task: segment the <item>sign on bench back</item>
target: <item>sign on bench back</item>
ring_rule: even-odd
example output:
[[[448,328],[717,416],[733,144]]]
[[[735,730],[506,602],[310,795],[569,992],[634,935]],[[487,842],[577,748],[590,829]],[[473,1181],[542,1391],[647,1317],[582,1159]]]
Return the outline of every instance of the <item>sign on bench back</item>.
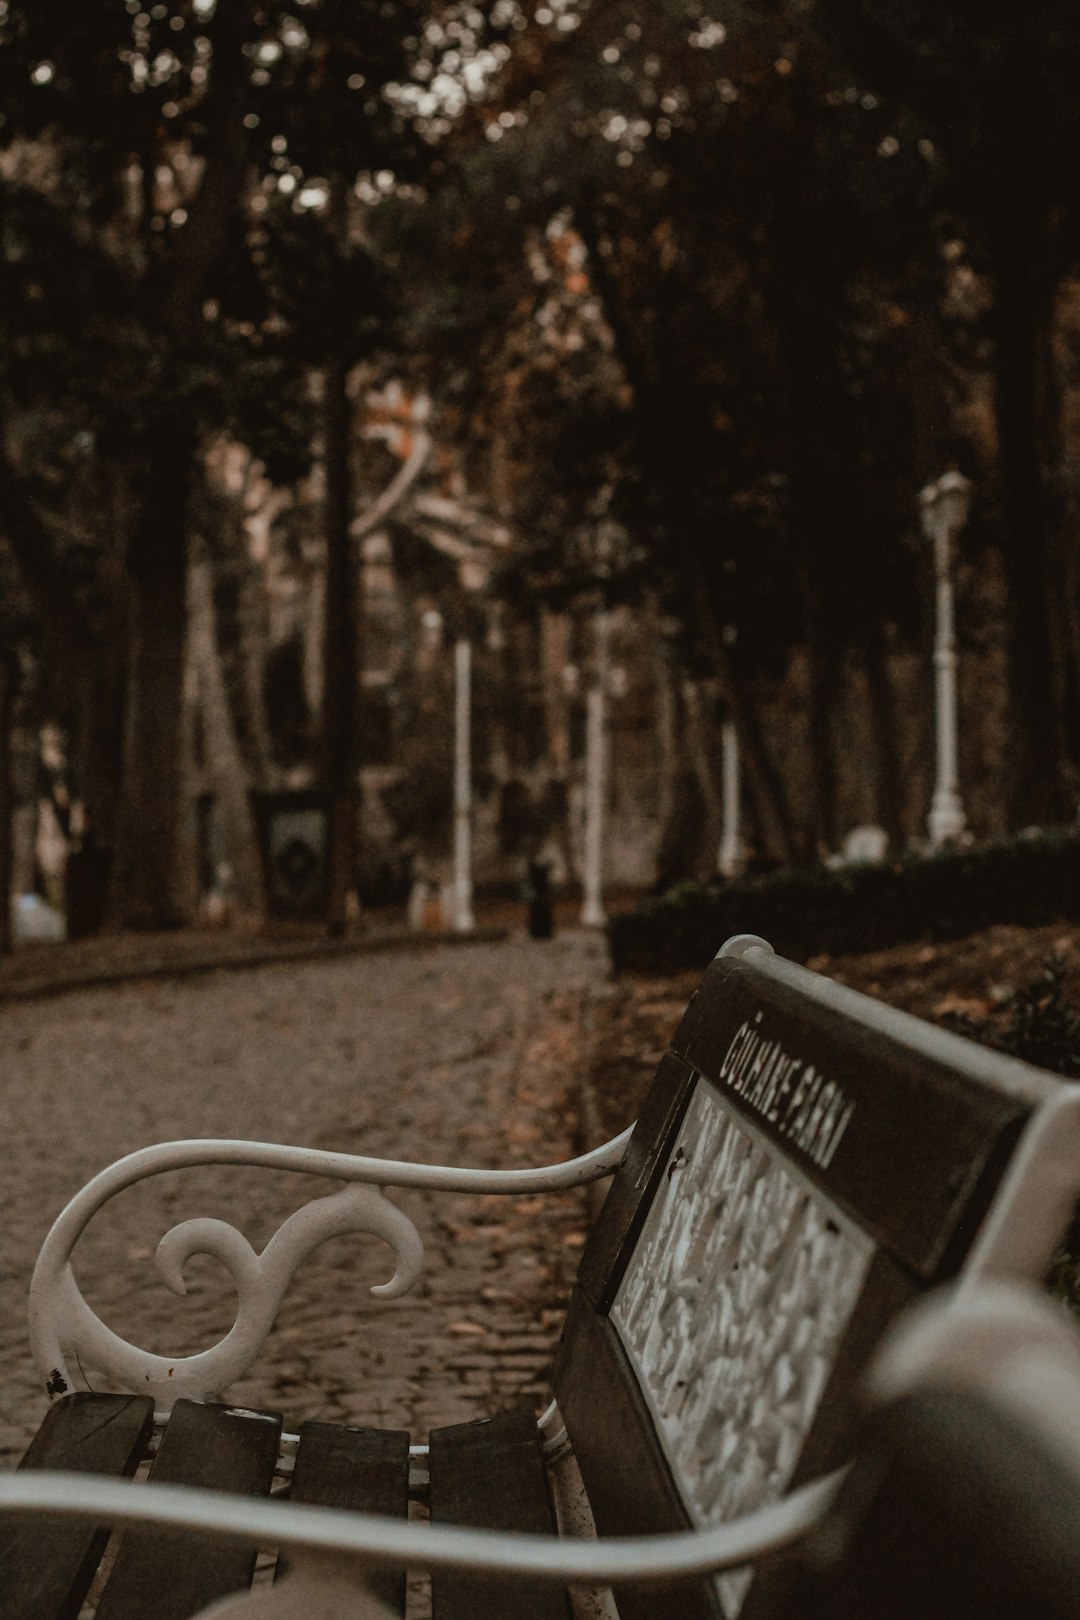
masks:
[[[970,1259],[979,1230],[978,1268],[1041,1276],[1067,1223],[1080,1153],[1080,1088],[943,1032],[773,956],[763,941],[732,940],[710,968],[673,1038],[583,1259],[555,1371],[555,1390],[602,1534],[633,1534],[717,1524],[762,1505],[845,1461],[860,1371],[887,1325],[915,1294],[956,1274]],[[617,1592],[622,1620],[764,1615],[785,1574],[766,1568],[669,1593]]]

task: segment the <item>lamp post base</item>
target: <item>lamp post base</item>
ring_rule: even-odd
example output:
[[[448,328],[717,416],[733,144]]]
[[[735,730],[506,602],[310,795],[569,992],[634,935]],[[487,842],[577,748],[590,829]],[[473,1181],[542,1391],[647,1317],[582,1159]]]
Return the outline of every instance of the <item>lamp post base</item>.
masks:
[[[602,928],[606,925],[607,917],[602,905],[599,901],[590,899],[586,901],[581,912],[580,920],[582,927],[597,928]]]
[[[742,873],[746,863],[746,850],[741,838],[737,837],[729,840],[725,838],[721,843],[718,855],[717,867],[720,874],[726,879],[734,879]]]
[[[474,914],[470,903],[457,900],[454,906],[454,913],[452,921],[454,931],[461,933],[472,932],[476,926]]]
[[[936,848],[961,839],[967,830],[964,812],[958,796],[953,792],[935,793],[928,819],[928,827],[931,845]]]

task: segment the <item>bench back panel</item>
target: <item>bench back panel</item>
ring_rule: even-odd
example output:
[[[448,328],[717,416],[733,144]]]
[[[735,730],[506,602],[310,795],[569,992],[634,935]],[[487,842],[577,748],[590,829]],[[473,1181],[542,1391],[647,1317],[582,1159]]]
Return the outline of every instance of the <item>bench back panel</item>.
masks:
[[[919,1291],[954,1274],[962,1263],[1032,1112],[1059,1087],[1055,1080],[829,985],[812,973],[761,958],[721,957],[711,965],[674,1037],[587,1249],[555,1372],[555,1389],[603,1533],[657,1531],[718,1522],[750,1510],[846,1458],[857,1377],[891,1318]],[[766,1606],[768,1579],[731,1574],[698,1589],[698,1608],[679,1613],[752,1615]],[[665,1612],[658,1596],[626,1594],[619,1611],[629,1620]],[[618,1468],[618,1490],[606,1483],[612,1466]],[[618,1434],[613,1437],[607,1418],[618,1412]]]

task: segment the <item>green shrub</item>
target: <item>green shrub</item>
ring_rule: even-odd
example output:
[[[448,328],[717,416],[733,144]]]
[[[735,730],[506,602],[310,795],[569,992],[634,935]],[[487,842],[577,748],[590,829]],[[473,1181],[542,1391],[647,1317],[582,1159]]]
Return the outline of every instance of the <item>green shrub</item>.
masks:
[[[615,971],[673,972],[705,966],[725,939],[736,932],[762,935],[782,954],[798,960],[821,953],[838,954],[867,951],[918,940],[939,941],[962,936],[999,923],[1030,925],[1080,917],[1080,837],[1070,832],[1055,832],[886,862],[837,868],[791,869],[714,886],[684,884],[635,911],[614,917],[608,928]]]

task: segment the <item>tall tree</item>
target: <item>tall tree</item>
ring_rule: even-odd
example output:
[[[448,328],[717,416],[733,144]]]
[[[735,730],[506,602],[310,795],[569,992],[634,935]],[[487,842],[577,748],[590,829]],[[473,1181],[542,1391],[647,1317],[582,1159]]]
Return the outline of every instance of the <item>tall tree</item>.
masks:
[[[179,747],[191,498],[207,434],[226,428],[245,438],[279,477],[298,470],[311,442],[303,402],[313,358],[298,293],[283,282],[306,221],[324,208],[326,174],[341,173],[346,183],[409,146],[409,123],[395,99],[417,49],[421,6],[331,0],[306,8],[303,23],[288,7],[192,0],[150,8],[93,0],[61,24],[54,5],[0,11],[0,81],[5,113],[0,135],[11,159],[2,182],[27,197],[21,240],[8,243],[8,271],[54,257],[58,243],[74,276],[84,324],[65,323],[65,300],[49,298],[36,321],[69,437],[88,434],[99,458],[110,460],[124,488],[123,601],[113,604],[128,649],[122,795],[116,828],[115,902],[119,919],[134,925],[166,924],[178,919],[177,848],[181,830]],[[352,331],[370,321],[361,281],[318,289],[317,300],[336,297],[338,337],[347,352]],[[74,616],[50,583],[61,578],[27,522],[20,551],[51,612]],[[4,447],[19,499],[34,518],[36,469],[8,434]],[[28,363],[4,403],[23,416],[37,409],[42,387]],[[105,557],[112,544],[103,524],[96,550]],[[12,164],[29,171],[12,187]]]
[[[1058,553],[1066,542],[1060,498],[1060,385],[1053,338],[1061,280],[1076,264],[1080,245],[1080,113],[1075,90],[1080,63],[1080,28],[1068,0],[1040,0],[1022,11],[999,0],[985,6],[962,0],[943,9],[917,0],[823,0],[818,10],[853,63],[900,108],[915,109],[941,156],[952,209],[969,234],[972,259],[988,273],[992,288],[991,330],[1001,543],[1009,606],[1010,801],[1013,824],[1060,819],[1071,810],[1063,766],[1065,731],[1062,693],[1077,675],[1062,667],[1074,657],[1060,633],[1054,598],[1060,573]]]
[[[497,123],[489,108],[482,141],[461,153],[424,221],[452,243],[469,300],[431,289],[427,306],[441,357],[472,344],[472,367],[445,367],[433,384],[509,445],[517,521],[537,562],[562,581],[574,574],[570,536],[599,492],[637,546],[624,590],[658,589],[684,626],[682,646],[691,671],[710,673],[735,717],[769,841],[789,855],[836,843],[834,698],[851,659],[866,661],[882,780],[878,813],[900,835],[899,788],[888,669],[879,654],[889,622],[910,631],[916,594],[909,548],[914,483],[910,412],[881,379],[897,374],[896,353],[908,315],[898,291],[912,264],[900,245],[925,225],[931,167],[922,155],[892,163],[875,98],[852,96],[801,6],[728,7],[724,26],[673,5],[614,0],[591,8],[577,30],[557,31],[502,86]],[[815,790],[807,807],[764,735],[756,696],[801,643],[809,649],[808,750]],[[584,245],[582,262],[559,267],[544,242]],[[485,276],[495,238],[506,268],[496,288]],[[574,326],[559,309],[572,285],[580,311]],[[880,411],[893,431],[873,431]]]

